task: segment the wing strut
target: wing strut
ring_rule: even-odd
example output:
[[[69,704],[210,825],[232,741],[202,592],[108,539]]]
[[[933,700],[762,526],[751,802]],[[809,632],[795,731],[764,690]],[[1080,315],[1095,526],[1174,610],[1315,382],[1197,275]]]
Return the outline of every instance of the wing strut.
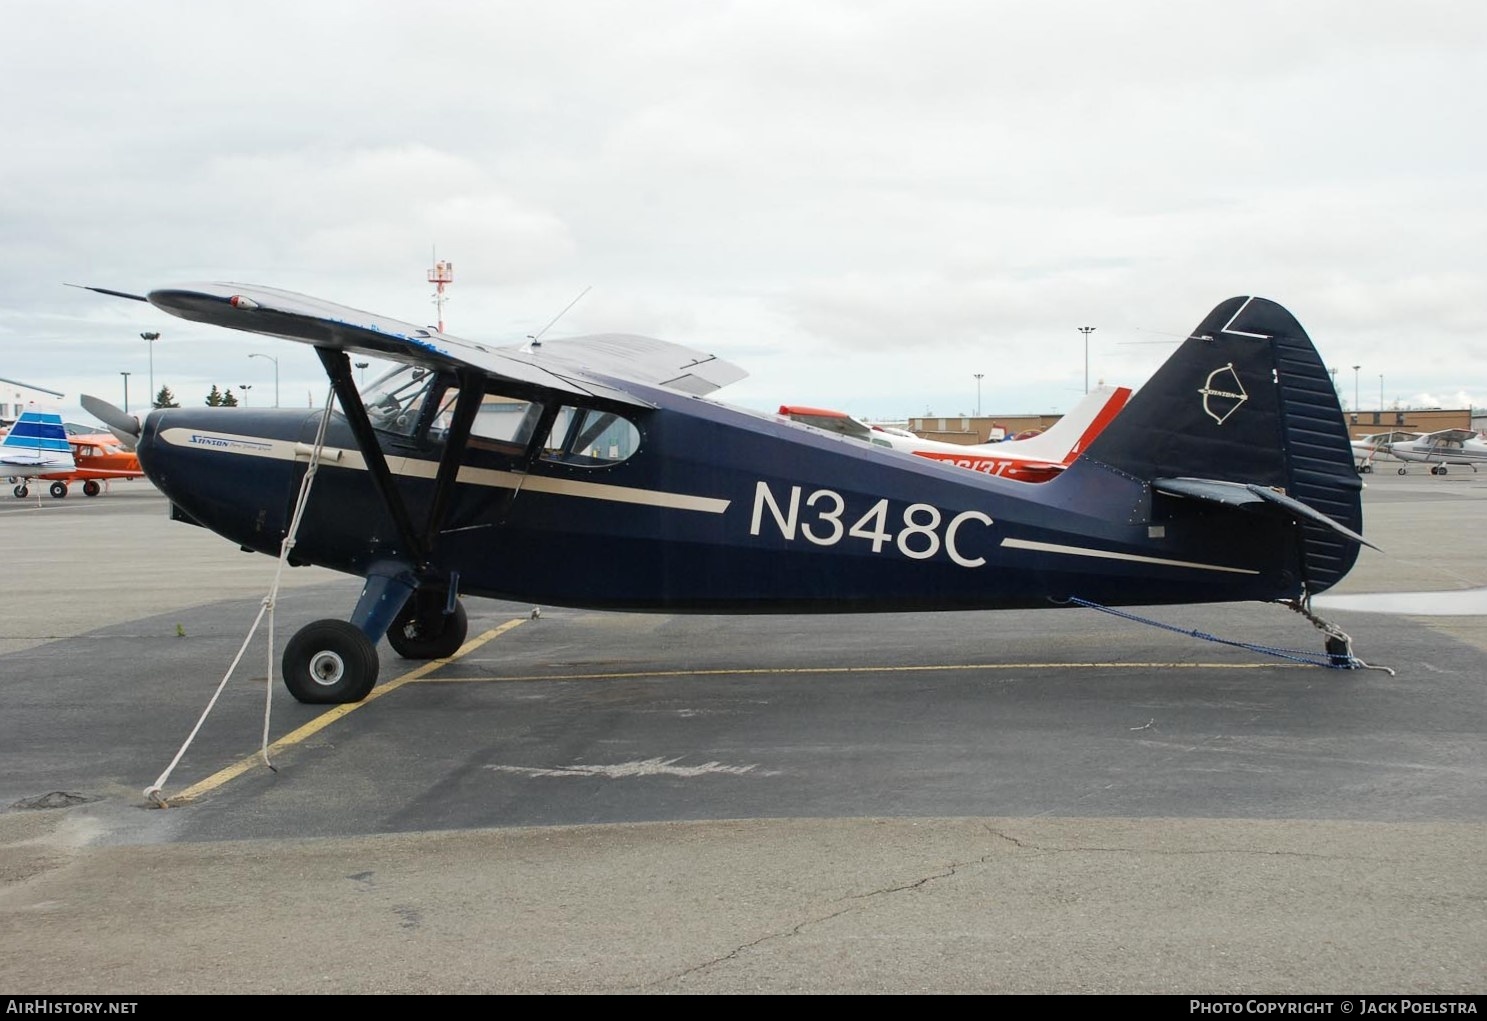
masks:
[[[394,522],[416,578],[424,580],[430,556],[448,510],[472,427],[484,399],[485,375],[468,369],[457,372],[459,392],[436,478],[433,496],[422,533],[418,531],[395,483],[352,377],[349,358],[344,352],[330,348],[316,347],[372,478]]]
[[[423,538],[424,550],[432,551],[438,530],[444,521],[474,420],[484,399],[485,376],[467,369],[457,372],[459,392],[435,482],[433,499],[428,513],[427,528]]]
[[[398,491],[353,379],[349,359],[345,352],[317,345],[316,350],[329,377],[349,426],[356,439],[370,474],[393,520],[415,571],[420,573],[426,564],[428,552],[427,544],[414,528],[407,508]]]

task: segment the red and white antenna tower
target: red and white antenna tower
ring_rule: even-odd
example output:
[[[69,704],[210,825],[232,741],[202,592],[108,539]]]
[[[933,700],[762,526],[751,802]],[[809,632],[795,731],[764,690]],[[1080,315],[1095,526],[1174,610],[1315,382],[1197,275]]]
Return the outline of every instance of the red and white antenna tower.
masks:
[[[429,282],[436,285],[436,292],[433,299],[438,309],[438,330],[442,333],[444,329],[443,306],[447,299],[445,295],[445,285],[453,282],[453,266],[451,262],[436,259],[434,266],[428,271],[427,278]]]

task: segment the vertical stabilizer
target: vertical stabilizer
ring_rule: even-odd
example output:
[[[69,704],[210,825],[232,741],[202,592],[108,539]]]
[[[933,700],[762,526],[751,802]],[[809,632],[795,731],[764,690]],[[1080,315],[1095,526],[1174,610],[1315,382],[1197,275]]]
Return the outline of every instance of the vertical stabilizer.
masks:
[[[1343,416],[1332,380],[1304,329],[1284,307],[1261,297],[1234,297],[1218,305],[1088,448],[1086,459],[1149,482],[1166,479],[1196,479],[1258,486],[1280,491],[1352,533],[1362,533],[1361,488]],[[1357,557],[1358,543],[1339,530],[1307,519],[1297,519],[1304,536],[1303,569],[1309,591],[1322,591],[1344,576]]]
[[[34,475],[40,472],[67,471],[76,467],[61,415],[49,412],[27,411],[21,414],[0,443],[0,474],[17,474]]]

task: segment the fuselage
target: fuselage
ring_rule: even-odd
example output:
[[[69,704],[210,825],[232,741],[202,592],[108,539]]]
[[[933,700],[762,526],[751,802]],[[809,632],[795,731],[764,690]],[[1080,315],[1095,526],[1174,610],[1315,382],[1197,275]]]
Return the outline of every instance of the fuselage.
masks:
[[[110,434],[72,436],[69,441],[73,453],[74,465],[71,469],[42,475],[41,479],[59,481],[114,480],[143,477],[143,472],[137,455],[121,447]]]
[[[860,444],[774,418],[662,389],[633,386],[629,390],[655,406],[587,408],[623,424],[581,451],[550,433],[515,443],[473,441],[465,452],[444,520],[430,538],[426,562],[409,565],[423,577],[447,577],[463,593],[555,605],[700,612],[852,611],[1036,607],[1074,597],[1111,605],[1291,598],[1301,591],[1296,530],[1284,520],[1154,495],[1143,480],[1085,457],[1042,484],[1023,483]],[[183,515],[252,550],[278,555],[320,414],[267,409],[189,408],[152,411],[136,448],[146,473]],[[344,420],[335,415],[293,551],[293,560],[360,575],[377,562],[412,560]],[[401,497],[420,526],[432,505],[443,443],[428,421],[377,435]]]
[[[1411,462],[1456,465],[1473,465],[1487,462],[1487,443],[1459,440],[1430,443],[1423,439],[1405,444],[1392,444],[1387,451],[1400,460]]]

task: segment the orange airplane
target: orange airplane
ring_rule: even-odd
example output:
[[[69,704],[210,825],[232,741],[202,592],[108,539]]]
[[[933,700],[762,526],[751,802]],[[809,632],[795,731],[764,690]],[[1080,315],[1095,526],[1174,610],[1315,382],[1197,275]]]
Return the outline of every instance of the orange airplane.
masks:
[[[60,499],[68,495],[70,483],[81,481],[84,494],[91,497],[100,494],[110,480],[139,478],[144,476],[136,454],[124,448],[111,433],[68,435],[67,440],[72,450],[75,465],[74,469],[38,475],[36,479],[50,481],[50,496]],[[26,479],[20,479],[12,491],[16,497],[25,497],[29,495]]]

